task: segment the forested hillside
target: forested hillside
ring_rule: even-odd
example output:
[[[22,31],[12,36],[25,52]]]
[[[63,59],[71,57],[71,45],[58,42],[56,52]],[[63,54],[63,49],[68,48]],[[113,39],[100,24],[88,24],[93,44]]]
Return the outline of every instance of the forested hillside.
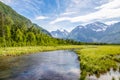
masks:
[[[27,46],[42,45],[50,45],[65,44],[76,44],[78,43],[70,40],[64,40],[60,39],[52,38],[48,31],[47,31],[35,24],[34,24],[28,19],[20,15],[16,12],[10,7],[6,5],[1,2],[0,3],[0,45],[1,47],[6,46]]]

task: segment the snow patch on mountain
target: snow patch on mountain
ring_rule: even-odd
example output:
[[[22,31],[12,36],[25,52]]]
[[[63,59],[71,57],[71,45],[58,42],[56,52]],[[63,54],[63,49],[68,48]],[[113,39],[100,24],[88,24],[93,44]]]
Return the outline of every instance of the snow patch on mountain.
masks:
[[[57,29],[59,30],[53,31],[52,30],[51,35],[56,38],[67,38],[67,37],[69,33],[68,31],[64,29],[59,29],[61,30]]]
[[[100,22],[96,22],[88,24],[87,23],[86,27],[94,31],[98,32],[105,31],[108,27],[109,26],[105,24]]]

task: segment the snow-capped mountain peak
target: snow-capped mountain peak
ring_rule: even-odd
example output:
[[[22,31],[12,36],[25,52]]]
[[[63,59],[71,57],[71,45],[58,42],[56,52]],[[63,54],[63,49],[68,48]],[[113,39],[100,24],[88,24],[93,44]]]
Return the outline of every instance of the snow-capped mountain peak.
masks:
[[[65,29],[61,28],[59,29],[58,30],[62,32],[67,31]]]
[[[84,28],[84,26],[80,25],[75,28],[80,29]]]
[[[68,31],[64,29],[59,29],[61,30],[57,29],[56,31],[52,31],[51,34],[53,37],[58,38],[67,38],[67,37],[69,33]]]
[[[83,26],[81,25],[80,25],[76,27],[70,32],[68,33],[66,30],[62,29],[54,31],[51,32],[51,34],[53,37],[65,39],[72,39],[76,41],[87,42],[99,42],[114,43],[120,43],[120,37],[119,39],[120,35],[120,22],[112,25],[107,25],[103,23],[99,22],[94,22]]]
[[[87,23],[86,27],[92,30],[97,32],[104,31],[107,29],[108,25],[105,24],[100,22],[96,22],[88,24]]]

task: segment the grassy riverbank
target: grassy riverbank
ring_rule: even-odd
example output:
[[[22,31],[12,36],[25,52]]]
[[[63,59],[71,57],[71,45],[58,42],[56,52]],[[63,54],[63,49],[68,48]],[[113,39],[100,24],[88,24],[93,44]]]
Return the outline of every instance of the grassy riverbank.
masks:
[[[101,76],[99,75],[106,72],[110,70],[110,68],[113,68],[115,71],[118,67],[118,63],[120,63],[120,46],[93,46],[91,47],[86,47],[82,49],[77,51],[77,53],[80,59],[80,67],[82,71],[81,74],[81,79],[79,80],[84,80],[87,74],[88,75],[96,74],[97,77]]]
[[[11,56],[20,55],[33,53],[40,52],[48,51],[57,50],[62,50],[66,49],[64,50],[68,49],[72,49],[81,48],[85,46],[71,45],[67,45],[65,46],[31,46],[27,47],[29,46],[23,47],[10,47],[0,48],[0,55],[3,56]]]

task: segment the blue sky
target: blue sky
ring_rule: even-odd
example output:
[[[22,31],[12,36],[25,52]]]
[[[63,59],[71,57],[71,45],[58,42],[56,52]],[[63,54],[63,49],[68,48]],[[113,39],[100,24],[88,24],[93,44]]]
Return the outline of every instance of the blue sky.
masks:
[[[97,21],[105,22],[107,24],[112,24],[117,22],[120,21],[120,1],[118,0],[0,0],[1,1],[10,6],[16,11],[22,15],[28,18],[33,22],[36,23],[49,31],[55,30],[58,29],[65,29],[69,31],[73,29],[75,27],[79,25],[85,25],[85,24]]]

